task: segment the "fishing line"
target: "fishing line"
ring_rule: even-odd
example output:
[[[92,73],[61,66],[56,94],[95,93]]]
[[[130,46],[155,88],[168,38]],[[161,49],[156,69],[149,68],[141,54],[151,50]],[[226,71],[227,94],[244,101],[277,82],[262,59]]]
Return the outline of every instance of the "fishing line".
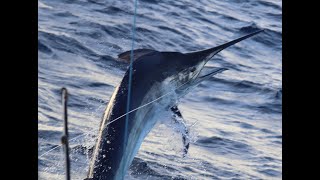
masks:
[[[136,23],[137,5],[137,0],[134,0],[134,13],[133,18],[132,35],[132,40],[130,58],[129,73],[128,90],[127,100],[126,113],[125,123],[124,132],[124,137],[123,150],[123,154],[125,150],[125,146],[127,145],[127,138],[128,124],[129,118],[130,104],[131,95],[132,77],[132,70],[134,54],[134,49],[135,35]]]
[[[155,102],[169,95],[188,83],[193,79],[191,78],[190,80],[174,89],[159,97],[149,102],[134,109],[120,116],[106,124],[105,126],[107,126],[125,116],[127,116],[126,115],[138,110]],[[80,137],[87,135],[92,132],[96,131],[96,129],[89,131],[83,134],[70,139],[69,138],[69,142],[74,140]],[[38,157],[40,158],[47,154],[55,149],[56,149],[62,145],[57,145],[57,146],[49,150],[43,154]],[[194,125],[197,123],[192,124]]]

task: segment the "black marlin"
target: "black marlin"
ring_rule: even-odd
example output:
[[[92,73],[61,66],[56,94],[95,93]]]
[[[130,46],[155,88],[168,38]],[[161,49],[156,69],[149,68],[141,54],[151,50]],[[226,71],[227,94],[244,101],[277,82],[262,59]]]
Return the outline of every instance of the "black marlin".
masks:
[[[95,179],[122,180],[126,174],[129,167],[134,157],[137,153],[144,139],[158,121],[154,117],[157,112],[162,111],[172,111],[174,122],[182,127],[183,142],[185,147],[184,152],[186,154],[189,146],[187,136],[189,131],[186,127],[176,103],[183,96],[193,87],[210,77],[227,69],[225,68],[212,68],[210,72],[204,75],[200,73],[208,61],[215,55],[222,50],[234,44],[259,33],[264,30],[260,30],[216,47],[201,51],[188,53],[172,52],[161,52],[153,50],[143,49],[135,50],[132,65],[132,81],[129,117],[127,127],[127,132],[125,132],[125,118],[127,102],[129,70],[127,70],[119,86],[116,87],[104,113],[89,171],[88,179]],[[130,61],[130,51],[119,54],[118,58],[126,61]],[[166,96],[165,99],[160,97]]]

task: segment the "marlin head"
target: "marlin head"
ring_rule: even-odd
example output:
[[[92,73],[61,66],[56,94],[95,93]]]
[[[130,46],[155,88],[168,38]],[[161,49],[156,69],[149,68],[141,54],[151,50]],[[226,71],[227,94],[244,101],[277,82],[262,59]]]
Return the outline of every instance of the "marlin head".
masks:
[[[226,48],[255,35],[263,31],[264,30],[260,30],[244,36],[216,47],[200,51],[183,54],[181,53],[179,54],[171,52],[163,52],[169,57],[166,62],[168,65],[168,69],[164,69],[164,73],[167,73],[168,71],[172,71],[171,75],[172,75],[176,78],[172,78],[172,82],[175,83],[176,93],[180,96],[182,96],[188,92],[193,87],[199,84],[203,81],[218,73],[225,71],[228,68],[212,68],[208,73],[204,74],[202,71],[208,61],[215,55]]]

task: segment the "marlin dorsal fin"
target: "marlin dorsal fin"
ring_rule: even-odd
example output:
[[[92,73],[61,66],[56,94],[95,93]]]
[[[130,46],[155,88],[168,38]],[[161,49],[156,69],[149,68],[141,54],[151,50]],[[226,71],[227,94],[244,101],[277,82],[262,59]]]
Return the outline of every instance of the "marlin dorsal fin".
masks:
[[[133,51],[133,61],[134,61],[140,57],[153,52],[157,52],[157,51],[149,49],[137,49]],[[119,60],[129,63],[130,61],[131,50],[124,52],[119,54],[118,57]]]

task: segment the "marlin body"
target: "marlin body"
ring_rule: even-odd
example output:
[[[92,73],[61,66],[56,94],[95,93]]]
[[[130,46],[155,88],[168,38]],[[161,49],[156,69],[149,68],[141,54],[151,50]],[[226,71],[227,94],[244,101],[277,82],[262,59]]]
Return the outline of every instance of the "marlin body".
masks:
[[[172,121],[183,128],[181,132],[184,146],[184,155],[187,153],[189,145],[188,138],[188,130],[183,119],[182,115],[177,106],[177,101],[198,84],[216,74],[226,70],[226,68],[212,68],[210,73],[203,75],[200,73],[206,63],[216,54],[222,50],[234,44],[261,32],[261,30],[216,47],[201,51],[189,53],[169,52],[161,52],[153,50],[143,49],[135,50],[133,54],[131,93],[129,104],[130,109],[128,114],[126,109],[128,100],[129,71],[128,69],[119,86],[117,86],[108,104],[101,122],[98,136],[87,179],[102,180],[102,179],[115,180],[123,180],[130,165],[138,151],[144,139],[157,122],[155,114],[160,111],[172,111]],[[122,61],[130,62],[130,51],[122,53],[118,56]],[[129,118],[126,122],[126,114]]]

